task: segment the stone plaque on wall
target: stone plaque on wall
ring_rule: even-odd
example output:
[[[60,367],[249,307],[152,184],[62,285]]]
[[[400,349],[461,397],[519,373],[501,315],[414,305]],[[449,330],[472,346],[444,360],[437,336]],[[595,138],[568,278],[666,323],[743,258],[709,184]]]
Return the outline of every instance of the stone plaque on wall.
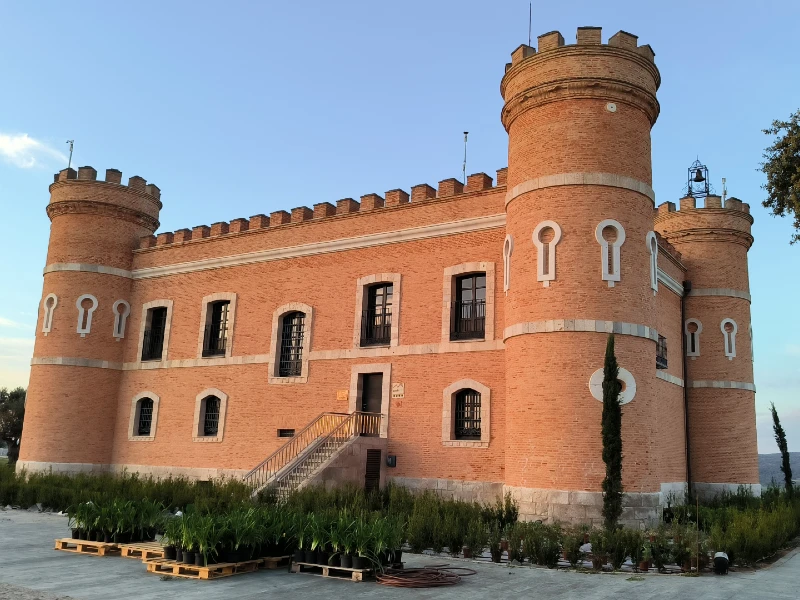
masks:
[[[400,399],[404,398],[404,383],[393,383],[392,388],[391,395],[392,399]]]
[[[349,398],[349,390],[337,390],[337,401],[347,401]]]

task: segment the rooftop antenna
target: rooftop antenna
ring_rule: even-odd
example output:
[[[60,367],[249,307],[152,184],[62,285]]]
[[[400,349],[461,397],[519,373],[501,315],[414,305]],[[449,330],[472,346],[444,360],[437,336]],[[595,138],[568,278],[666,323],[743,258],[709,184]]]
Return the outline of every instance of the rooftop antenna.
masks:
[[[726,178],[723,177],[722,180],[723,191],[722,192],[722,202],[724,208],[727,194],[726,182]]]
[[[73,152],[74,140],[67,140],[66,143],[69,144],[69,156],[68,169],[71,168],[71,161]]]
[[[466,185],[466,172],[467,150],[467,143],[468,133],[466,130],[464,133],[464,157],[462,169],[462,183]]]
[[[529,21],[528,42],[528,46],[532,45],[531,44],[531,34],[532,14],[532,3],[529,3]]]

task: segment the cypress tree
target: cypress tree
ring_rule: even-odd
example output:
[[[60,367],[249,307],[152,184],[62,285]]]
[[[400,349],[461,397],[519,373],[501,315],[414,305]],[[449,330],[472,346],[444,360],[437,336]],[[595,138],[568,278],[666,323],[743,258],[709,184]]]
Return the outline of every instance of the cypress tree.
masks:
[[[622,485],[622,445],[621,422],[622,414],[620,400],[621,385],[618,378],[619,370],[614,350],[614,338],[613,334],[608,337],[604,366],[602,425],[602,440],[603,446],[602,457],[606,467],[606,473],[602,484],[603,494],[603,507],[602,511],[606,528],[611,529],[615,528],[622,513],[623,490]]]
[[[780,468],[784,475],[786,492],[789,497],[792,497],[793,493],[792,473],[788,448],[785,432],[781,425],[777,411],[773,403],[771,403],[771,409],[775,439],[782,456],[782,463]]]

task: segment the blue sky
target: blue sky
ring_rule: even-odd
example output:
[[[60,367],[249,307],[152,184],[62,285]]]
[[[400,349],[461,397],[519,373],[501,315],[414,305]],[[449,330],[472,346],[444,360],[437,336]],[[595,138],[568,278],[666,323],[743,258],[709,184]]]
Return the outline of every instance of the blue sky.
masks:
[[[528,3],[519,1],[333,2],[139,2],[133,3],[89,2],[0,2],[0,70],[4,93],[0,95],[0,206],[7,219],[0,245],[0,386],[26,385],[50,225],[45,213],[52,173],[66,166],[66,139],[76,139],[73,165],[121,169],[125,178],[138,173],[163,189],[162,231],[398,188],[460,176],[463,130],[470,130],[468,172],[490,172],[506,165],[507,137],[500,122],[499,83],[512,50],[527,39]],[[729,193],[751,203],[756,241],[750,253],[760,451],[775,451],[766,407],[774,400],[788,430],[790,450],[800,451],[800,328],[795,309],[800,292],[800,245],[789,246],[791,222],[773,218],[761,207],[763,175],[756,170],[769,139],[760,129],[800,108],[800,68],[796,48],[800,4],[792,0],[752,2],[609,2],[563,2],[534,5],[533,36],[557,29],[573,44],[577,26],[603,26],[603,40],[622,28],[653,47],[663,81],[659,96],[663,112],[653,130],[654,185],[658,203],[679,198],[689,164],[698,156],[707,164],[717,191],[726,176]]]

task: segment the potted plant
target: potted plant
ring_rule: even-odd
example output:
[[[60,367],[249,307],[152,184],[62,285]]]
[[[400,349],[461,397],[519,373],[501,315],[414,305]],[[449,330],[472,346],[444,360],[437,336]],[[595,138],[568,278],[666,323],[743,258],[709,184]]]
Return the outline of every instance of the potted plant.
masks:
[[[650,536],[651,541],[650,546],[652,562],[659,572],[664,572],[665,565],[669,563],[671,556],[671,548],[667,539],[666,530],[662,525],[654,532]]]
[[[390,525],[389,527],[388,542],[392,555],[390,562],[393,564],[398,564],[402,562],[402,548],[404,537],[405,523],[400,517],[394,517],[389,520]]]
[[[327,565],[329,554],[324,547],[327,536],[327,530],[326,525],[320,516],[312,514],[310,518],[310,527],[311,541],[309,551],[306,551],[306,563]]]
[[[470,521],[468,526],[466,538],[466,545],[464,549],[464,558],[478,558],[482,555],[488,539],[486,528],[481,517],[477,516]]]
[[[216,563],[217,548],[221,540],[222,529],[212,515],[205,515],[198,518],[195,523],[195,533],[197,552],[195,558],[195,565],[200,566],[205,566]]]
[[[628,536],[625,530],[621,528],[618,528],[607,532],[608,548],[608,555],[613,569],[616,571],[620,570],[626,559],[628,554]]]
[[[501,545],[502,535],[502,530],[499,523],[495,521],[494,523],[490,524],[488,532],[488,545],[492,562],[498,563],[501,561],[502,551]]]
[[[509,562],[516,561],[520,563],[524,562],[524,553],[522,549],[524,525],[521,523],[514,523],[508,527],[507,531],[508,553]]]
[[[590,534],[590,538],[592,557],[592,565],[594,570],[601,570],[608,561],[608,545],[607,532],[603,529],[594,529]]]
[[[305,562],[305,553],[306,543],[310,544],[310,540],[308,541],[309,526],[305,515],[298,513],[294,516],[292,525],[293,535],[297,546],[292,557],[294,562]]]
[[[564,557],[569,563],[572,568],[576,568],[583,560],[584,554],[581,548],[583,544],[584,534],[582,530],[573,527],[565,530],[562,540],[562,548]]]
[[[355,553],[352,560],[353,569],[364,569],[369,568],[369,563],[374,562],[374,556],[372,543],[373,541],[371,528],[371,524],[362,518],[356,522],[355,535]]]
[[[641,552],[640,560],[638,564],[638,570],[642,572],[646,572],[649,570],[652,559],[652,555],[650,545],[649,543],[643,546]]]
[[[161,540],[161,543],[164,548],[164,558],[170,560],[176,560],[176,547],[179,543],[180,537],[181,523],[178,517],[171,516],[164,521],[164,533]]]

